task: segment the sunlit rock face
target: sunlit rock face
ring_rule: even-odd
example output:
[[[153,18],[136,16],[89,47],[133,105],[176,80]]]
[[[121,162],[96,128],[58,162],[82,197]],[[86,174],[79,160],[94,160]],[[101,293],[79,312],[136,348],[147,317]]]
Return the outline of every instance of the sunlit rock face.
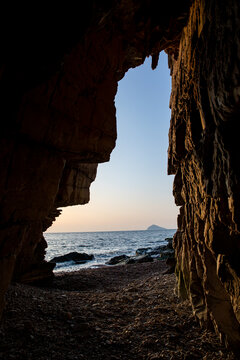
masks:
[[[240,285],[240,203],[239,199],[240,179],[238,125],[240,114],[240,36],[240,5],[238,1],[195,1],[191,8],[188,24],[183,31],[179,47],[179,55],[175,61],[171,56],[172,84],[171,105],[172,113],[169,137],[169,174],[176,173],[173,191],[177,205],[181,206],[178,221],[178,230],[174,240],[177,257],[177,268],[178,288],[181,295],[191,300],[194,312],[201,323],[212,323],[217,331],[226,342],[239,351],[240,347],[240,295],[239,291]]]
[[[170,0],[159,8],[161,2],[142,0],[99,1],[93,0],[81,4],[81,11],[64,3],[64,8],[58,7],[58,13],[50,13],[49,9],[40,17],[18,14],[18,23],[14,23],[17,30],[1,43],[2,56],[0,67],[1,118],[0,193],[1,212],[0,223],[0,313],[3,307],[4,294],[12,278],[28,283],[52,277],[52,267],[44,261],[46,243],[42,235],[60,213],[59,207],[87,203],[89,199],[89,188],[96,175],[98,163],[108,161],[116,140],[116,125],[114,99],[117,89],[117,83],[128,69],[142,64],[146,56],[152,55],[152,68],[156,67],[160,50],[167,50],[172,76],[172,93],[170,102],[172,113],[169,137],[169,173],[176,174],[173,191],[177,205],[181,206],[178,221],[178,230],[174,240],[177,259],[177,272],[179,294],[190,299],[195,314],[203,325],[212,323],[223,339],[238,351],[240,338],[239,326],[240,316],[239,312],[240,240],[239,236],[240,208],[239,194],[240,176],[237,120],[239,116],[240,82],[239,16],[240,10],[238,1],[201,0],[177,2]],[[23,31],[22,23],[29,24],[27,32]]]

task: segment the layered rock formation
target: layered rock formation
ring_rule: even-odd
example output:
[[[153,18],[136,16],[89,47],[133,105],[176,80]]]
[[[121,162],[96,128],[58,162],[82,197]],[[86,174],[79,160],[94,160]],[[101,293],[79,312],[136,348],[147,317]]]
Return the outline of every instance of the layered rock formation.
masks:
[[[176,3],[170,0],[164,6],[153,0],[112,0],[101,2],[92,0],[82,5],[81,12],[66,4],[57,14],[48,12],[41,17],[19,15],[14,24],[18,30],[1,44],[3,55],[0,66],[1,115],[4,120],[0,134],[1,154],[0,202],[1,206],[0,229],[0,311],[3,307],[4,294],[12,278],[27,282],[52,276],[51,268],[44,262],[45,243],[42,234],[60,213],[59,207],[86,203],[89,199],[89,187],[96,175],[97,164],[109,160],[111,152],[115,145],[116,133],[114,98],[117,90],[117,83],[129,68],[142,64],[146,56],[152,55],[152,68],[156,67],[160,50],[167,50],[172,74],[172,89],[171,102],[172,114],[169,138],[169,173],[175,173],[174,194],[177,205],[181,206],[175,243],[179,292],[191,300],[195,314],[203,324],[213,323],[217,331],[237,351],[240,342],[239,321],[239,209],[238,190],[240,186],[238,155],[237,118],[239,114],[239,5],[237,1],[195,0]],[[27,23],[28,31],[24,32],[21,23]],[[34,36],[34,42],[29,35],[29,28]],[[66,19],[70,19],[72,23],[66,27]]]
[[[207,324],[212,323],[222,339],[238,351],[240,347],[240,315],[239,311],[240,303],[239,283],[240,267],[240,240],[239,195],[240,179],[239,156],[238,123],[240,112],[239,82],[240,78],[240,41],[239,36],[240,24],[238,16],[240,9],[239,2],[231,1],[227,3],[220,1],[195,1],[191,8],[188,24],[183,31],[179,49],[179,56],[175,61],[171,56],[172,84],[171,107],[172,113],[169,137],[169,174],[175,173],[174,194],[177,205],[181,206],[174,246],[177,254],[177,272],[179,293],[184,297],[190,298],[195,314],[201,322]]]

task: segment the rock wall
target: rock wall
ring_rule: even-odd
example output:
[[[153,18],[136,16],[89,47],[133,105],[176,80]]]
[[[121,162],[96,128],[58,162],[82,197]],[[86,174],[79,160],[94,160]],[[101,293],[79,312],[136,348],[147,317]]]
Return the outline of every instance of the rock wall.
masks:
[[[190,298],[196,318],[207,325],[213,324],[222,339],[239,353],[240,346],[240,290],[240,204],[239,199],[240,179],[238,125],[240,113],[240,38],[240,4],[236,1],[212,1],[196,0],[191,8],[188,24],[183,30],[177,60],[170,56],[172,76],[172,91],[170,104],[172,111],[169,139],[169,161],[168,168],[169,174],[176,174],[173,191],[177,205],[181,206],[178,221],[178,230],[175,236],[174,245],[177,256],[177,266],[178,290],[182,297]]]
[[[116,125],[114,99],[117,89],[117,83],[129,68],[142,64],[146,56],[153,55],[153,68],[157,66],[158,52],[167,47],[173,52],[177,44],[188,13],[188,0],[184,6],[172,6],[171,1],[161,9],[155,1],[117,0],[101,1],[91,0],[82,4],[80,9],[68,4],[45,8],[17,7],[4,14],[8,24],[1,33],[0,88],[1,101],[0,114],[3,120],[1,124],[0,143],[1,148],[0,161],[1,176],[0,183],[0,314],[4,304],[4,294],[12,278],[26,282],[52,276],[51,268],[44,261],[45,249],[47,245],[42,236],[42,232],[48,228],[60,212],[57,208],[63,206],[86,203],[89,199],[89,187],[95,176],[98,162],[108,161],[116,139]],[[9,29],[7,38],[5,29]]]
[[[159,51],[166,50],[169,56],[169,64],[172,73],[171,124],[169,135],[169,174],[176,174],[173,190],[177,205],[181,206],[178,221],[178,230],[174,240],[177,257],[177,272],[179,294],[191,300],[195,314],[202,324],[212,324],[223,339],[238,352],[240,337],[239,326],[240,316],[239,309],[240,243],[239,239],[240,203],[238,195],[240,186],[240,168],[238,164],[238,131],[237,123],[240,111],[239,26],[239,3],[235,0],[200,0],[180,2],[169,1],[163,5],[154,0],[117,0],[101,1],[91,0],[81,4],[81,11],[69,5],[59,6],[57,14],[49,8],[36,17],[36,9],[20,10],[15,20],[12,12],[8,23],[18,30],[2,39],[2,56],[0,64],[1,125],[0,142],[1,149],[0,158],[0,314],[4,304],[4,294],[12,278],[26,282],[52,277],[52,269],[44,260],[46,244],[42,234],[60,213],[59,207],[89,202],[89,188],[96,175],[97,164],[109,160],[116,138],[116,125],[114,99],[117,89],[117,83],[129,68],[142,64],[146,56],[152,56],[152,69],[157,66]],[[27,31],[22,28],[25,23]]]

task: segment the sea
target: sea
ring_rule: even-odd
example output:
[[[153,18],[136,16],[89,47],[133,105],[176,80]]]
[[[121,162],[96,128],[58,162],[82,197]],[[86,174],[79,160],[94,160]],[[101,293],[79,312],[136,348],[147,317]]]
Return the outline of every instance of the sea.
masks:
[[[81,268],[98,267],[103,265],[114,256],[123,255],[133,256],[138,248],[155,247],[166,244],[165,239],[171,237],[175,234],[176,229],[166,229],[162,230],[149,230],[127,231],[86,232],[75,232],[53,233],[45,233],[44,235],[48,245],[46,253],[46,260],[48,261],[57,256],[63,255],[72,252],[77,252],[90,254],[94,254],[94,260],[89,261],[84,264],[76,264],[72,261],[57,264],[54,270],[56,272],[81,270]]]

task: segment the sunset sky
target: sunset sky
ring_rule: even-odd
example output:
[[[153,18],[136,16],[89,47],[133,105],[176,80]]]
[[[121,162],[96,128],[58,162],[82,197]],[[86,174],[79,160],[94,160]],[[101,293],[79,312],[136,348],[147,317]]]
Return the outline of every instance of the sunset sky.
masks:
[[[167,176],[167,160],[168,134],[170,119],[169,99],[170,95],[170,77],[167,65],[167,57],[165,53],[161,53],[157,70],[151,70],[151,59],[147,59],[143,65],[137,68],[129,70],[125,76],[119,83],[116,99],[118,137],[116,147],[112,153],[110,163],[99,164],[97,178],[91,186],[91,199],[89,204],[64,208],[62,214],[48,231],[53,232],[98,231],[125,230],[142,230],[153,224],[168,228],[176,228],[176,221],[178,210],[174,203],[172,192],[173,176]]]

